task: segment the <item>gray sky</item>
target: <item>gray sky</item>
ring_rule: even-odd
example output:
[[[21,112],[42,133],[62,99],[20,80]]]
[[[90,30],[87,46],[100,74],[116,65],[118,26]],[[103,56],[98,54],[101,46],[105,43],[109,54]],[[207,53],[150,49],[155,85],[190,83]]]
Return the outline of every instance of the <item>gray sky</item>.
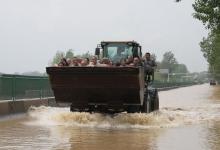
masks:
[[[93,53],[96,46],[101,40],[134,40],[139,42],[143,48],[143,52],[149,51],[156,54],[158,60],[161,60],[164,52],[172,50],[179,63],[185,63],[190,71],[202,71],[207,69],[207,64],[200,51],[199,43],[203,36],[207,36],[207,32],[199,21],[195,20],[192,16],[193,11],[192,6],[193,0],[185,0],[180,3],[175,3],[174,0],[0,0],[0,72],[8,73],[34,71],[45,72],[45,68],[58,50],[63,50],[74,49],[76,53],[82,53],[88,51]]]

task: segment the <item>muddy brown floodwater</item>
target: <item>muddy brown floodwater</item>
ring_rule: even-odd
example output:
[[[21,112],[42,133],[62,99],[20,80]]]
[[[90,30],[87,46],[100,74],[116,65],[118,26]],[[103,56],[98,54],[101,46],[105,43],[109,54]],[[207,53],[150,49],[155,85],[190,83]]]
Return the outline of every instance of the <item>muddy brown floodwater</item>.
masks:
[[[122,113],[112,116],[95,113],[96,114],[82,113],[75,113],[69,112],[69,108],[41,107],[32,107],[27,114],[21,114],[0,118],[0,149],[33,150],[51,149],[94,150],[150,150],[220,150],[220,86],[211,86],[205,84],[199,85],[160,92],[160,111],[148,114],[138,114],[140,113],[130,114]]]

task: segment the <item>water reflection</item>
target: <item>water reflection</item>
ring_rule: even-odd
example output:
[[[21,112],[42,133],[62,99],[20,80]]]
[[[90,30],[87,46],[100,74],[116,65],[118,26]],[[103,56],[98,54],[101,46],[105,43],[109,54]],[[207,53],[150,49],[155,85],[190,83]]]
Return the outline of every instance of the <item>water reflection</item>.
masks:
[[[212,89],[212,93],[210,97],[209,98],[212,102],[217,103],[219,103],[220,101],[220,85],[216,86],[211,86],[210,89]]]
[[[220,121],[215,121],[211,123],[207,126],[207,136],[206,141],[207,139],[206,143],[209,148],[209,149],[214,150],[219,150],[220,146]]]
[[[188,149],[203,150],[212,149],[217,150],[220,146],[220,86],[211,86],[207,85],[200,85],[161,92],[160,97],[161,108],[159,112],[148,114],[128,114],[124,113],[113,116],[99,114],[79,113],[71,113],[68,108],[60,108],[44,107],[32,108],[28,114],[18,117],[16,116],[10,119],[0,119],[0,149],[75,149],[92,149],[123,149],[132,150],[136,149],[165,150],[175,149],[182,150]]]
[[[211,122],[208,124],[206,130],[207,128],[207,136],[206,140],[207,140],[206,142],[208,147],[210,148],[208,149],[215,150],[219,150],[220,146],[220,120],[218,119],[217,119],[212,122]],[[220,104],[220,85],[216,86],[212,86],[211,89],[212,87],[212,94],[209,99],[211,103],[214,103],[216,105]],[[219,111],[220,113],[220,108]]]
[[[77,128],[73,128],[69,127],[65,128],[61,127],[58,127],[55,131],[56,133],[61,135],[65,134],[66,138],[66,139],[70,139],[68,143],[71,143],[70,149],[81,149],[79,150],[86,149],[84,150],[89,149],[93,150],[102,149],[110,150],[115,149],[147,149],[145,150],[152,149],[157,149],[155,142],[154,144],[155,138],[159,135],[157,134],[159,133],[154,130],[142,130],[142,131],[135,129],[128,130],[120,129],[121,130],[113,129],[97,129]]]

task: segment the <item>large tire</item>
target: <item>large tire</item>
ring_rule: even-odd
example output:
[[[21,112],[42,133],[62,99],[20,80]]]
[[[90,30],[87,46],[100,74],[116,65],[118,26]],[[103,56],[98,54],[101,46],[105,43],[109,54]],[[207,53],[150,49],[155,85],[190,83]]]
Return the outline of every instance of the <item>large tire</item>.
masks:
[[[154,106],[154,110],[159,110],[159,97],[157,89],[155,93]]]
[[[150,104],[151,108],[150,106],[150,112],[154,111],[159,109],[159,98],[157,89],[153,89],[149,90],[150,99],[151,105]]]
[[[71,104],[70,107],[70,111],[73,112],[77,112],[77,111],[73,106],[73,104]]]
[[[140,112],[140,106],[130,105],[127,107],[127,113],[135,113]]]
[[[144,113],[149,113],[150,111],[150,105],[151,105],[150,101],[150,97],[148,92],[146,91],[144,95],[144,100],[143,104],[141,108],[141,112]]]

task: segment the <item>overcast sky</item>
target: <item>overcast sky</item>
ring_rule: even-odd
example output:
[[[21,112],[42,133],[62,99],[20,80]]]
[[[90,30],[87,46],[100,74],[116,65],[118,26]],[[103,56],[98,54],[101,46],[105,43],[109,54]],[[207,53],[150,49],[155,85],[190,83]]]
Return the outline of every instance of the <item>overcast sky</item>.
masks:
[[[208,34],[201,22],[195,20],[192,16],[193,10],[192,6],[193,0],[185,0],[180,3],[175,3],[174,0],[0,0],[0,72],[8,73],[34,71],[45,72],[45,68],[52,59],[58,49],[65,51],[69,49],[74,49],[76,53],[82,53],[88,51],[93,53],[96,46],[101,40],[134,40],[139,42],[143,48],[143,52],[149,51],[156,54],[158,60],[162,60],[162,55],[167,51],[172,51],[177,59],[179,63],[185,63],[191,72],[207,70],[207,63],[200,51],[199,43],[203,37]]]

